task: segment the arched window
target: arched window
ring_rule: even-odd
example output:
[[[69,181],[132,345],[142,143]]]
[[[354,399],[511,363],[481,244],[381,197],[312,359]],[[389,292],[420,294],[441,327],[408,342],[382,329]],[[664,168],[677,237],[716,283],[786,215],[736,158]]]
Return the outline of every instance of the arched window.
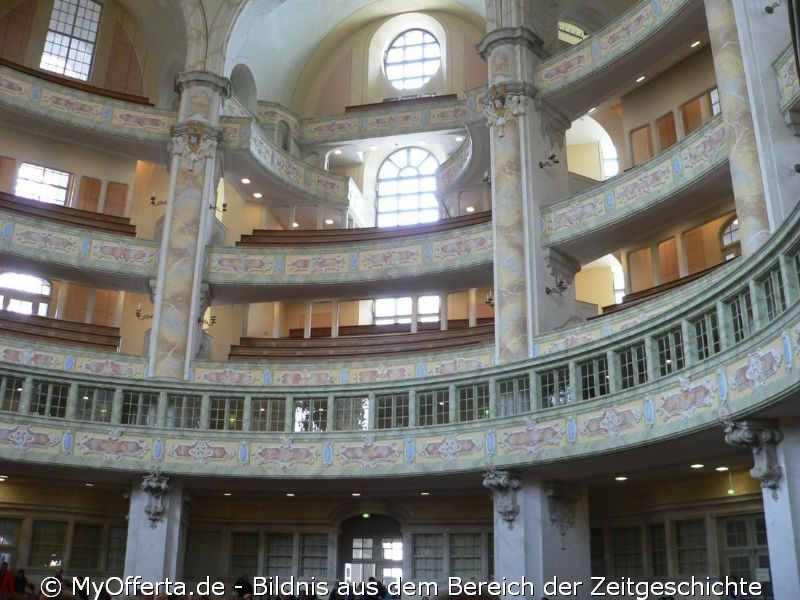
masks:
[[[3,310],[30,315],[46,316],[51,295],[51,284],[46,280],[33,276],[11,272],[2,272],[0,276],[0,301]]]
[[[441,63],[441,50],[439,42],[430,32],[422,29],[410,29],[397,36],[391,43],[384,56],[384,68],[386,76],[395,88],[405,90],[421,88],[439,70]]]
[[[439,204],[435,195],[436,187],[436,171],[439,165],[438,160],[427,150],[417,147],[410,147],[396,151],[384,160],[378,171],[377,184],[377,227],[388,227],[402,225],[409,225],[437,221],[439,217]]]
[[[721,240],[722,255],[726,261],[733,259],[741,254],[739,222],[737,217],[733,216],[725,225],[722,229]]]

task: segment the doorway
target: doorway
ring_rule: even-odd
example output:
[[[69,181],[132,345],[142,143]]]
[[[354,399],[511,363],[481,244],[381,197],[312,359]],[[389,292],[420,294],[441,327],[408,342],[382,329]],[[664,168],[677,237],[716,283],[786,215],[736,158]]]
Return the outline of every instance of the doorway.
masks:
[[[719,521],[720,549],[720,572],[722,576],[728,576],[737,580],[741,578],[747,582],[760,582],[762,586],[762,594],[760,598],[764,600],[772,600],[773,596],[765,519],[763,515],[757,514],[751,514],[725,518]]]
[[[341,547],[339,555],[343,558],[343,564],[340,569],[342,580],[349,583],[362,583],[373,577],[387,585],[402,578],[403,542],[400,523],[391,516],[366,513],[346,520],[342,525]]]

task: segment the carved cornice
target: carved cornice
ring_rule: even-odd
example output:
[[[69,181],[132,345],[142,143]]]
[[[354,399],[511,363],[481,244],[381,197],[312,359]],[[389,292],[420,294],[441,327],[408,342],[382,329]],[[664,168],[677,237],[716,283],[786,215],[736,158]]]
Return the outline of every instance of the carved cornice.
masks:
[[[510,45],[522,46],[532,51],[534,55],[542,59],[548,58],[549,54],[544,50],[543,41],[528,27],[504,27],[496,29],[485,36],[476,46],[478,52],[483,59],[487,60],[494,49],[501,46]]]
[[[783,439],[783,435],[774,421],[752,419],[739,421],[723,421],[726,443],[750,448],[753,452],[754,466],[750,471],[751,476],[761,481],[761,487],[772,490],[772,496],[777,500],[777,490],[783,474],[777,458],[777,444]]]
[[[517,490],[522,487],[522,480],[514,474],[509,471],[492,468],[488,468],[483,474],[483,486],[493,491],[494,506],[498,514],[508,525],[509,529],[513,529],[513,523],[519,513],[519,506],[516,499]]]

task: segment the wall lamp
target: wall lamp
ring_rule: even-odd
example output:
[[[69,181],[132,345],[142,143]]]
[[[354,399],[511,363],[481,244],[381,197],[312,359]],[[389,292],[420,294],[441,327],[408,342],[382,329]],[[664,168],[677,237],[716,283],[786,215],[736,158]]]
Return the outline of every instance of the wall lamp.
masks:
[[[210,204],[209,206],[209,210],[213,210],[222,214],[223,213],[227,212],[228,208],[228,204],[223,202],[220,208],[217,208],[215,204]]]
[[[490,185],[491,185],[492,179],[490,174],[488,170],[486,170],[483,175],[482,180],[485,184]]]
[[[202,317],[198,317],[197,321],[198,323],[207,327],[211,327],[215,325],[216,321],[216,315],[212,312],[209,319],[210,320],[206,320]]]
[[[560,162],[555,153],[551,153],[546,161],[539,161],[538,165],[542,169],[546,167],[554,166]]]
[[[488,289],[486,293],[486,297],[485,302],[488,306],[493,307],[494,307],[494,303],[493,290],[489,289]]]
[[[161,201],[157,200],[157,197],[155,193],[152,193],[150,197],[150,202],[151,206],[156,206],[165,205],[168,203],[165,201]]]
[[[555,288],[547,287],[546,286],[545,291],[547,295],[556,295],[561,296],[568,286],[568,284],[564,281],[563,276],[559,274],[556,278]]]
[[[152,319],[154,315],[150,314],[143,315],[142,310],[141,303],[139,303],[136,308],[135,311],[135,315],[138,321],[139,320],[143,320]]]
[[[774,14],[776,8],[782,4],[782,0],[777,0],[777,1],[772,3],[772,4],[765,7],[765,12],[770,15]]]

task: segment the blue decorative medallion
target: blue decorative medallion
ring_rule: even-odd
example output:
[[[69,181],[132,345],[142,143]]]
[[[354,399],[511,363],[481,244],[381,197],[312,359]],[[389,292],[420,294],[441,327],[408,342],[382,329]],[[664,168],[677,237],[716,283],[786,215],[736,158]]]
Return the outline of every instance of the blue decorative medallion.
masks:
[[[247,441],[241,441],[239,448],[239,453],[238,457],[240,465],[245,465],[248,463],[249,455],[249,450]]]
[[[545,231],[545,219],[542,217],[540,217],[539,221],[540,227],[540,231],[543,232]]]
[[[359,121],[359,129],[363,131],[367,131],[367,122],[366,118],[361,118]]]
[[[347,369],[341,369],[340,372],[340,382],[341,384],[345,384],[349,383],[349,370]]]
[[[332,443],[326,443],[323,447],[323,464],[329,467],[332,462],[333,456],[333,447]]]
[[[305,136],[307,133],[307,126],[302,126],[300,130],[302,136]]]
[[[82,239],[80,249],[80,253],[83,257],[84,256],[88,255],[90,249],[91,243],[92,242],[88,239]]]
[[[593,56],[598,57],[600,56],[601,52],[601,48],[599,42],[595,41],[592,45],[592,52]]]
[[[577,423],[574,417],[570,417],[567,422],[567,428],[566,426],[567,433],[567,437],[569,444],[574,445],[577,440]]]
[[[606,204],[609,209],[613,208],[615,204],[615,198],[613,190],[608,190],[605,196]]]
[[[358,254],[353,252],[350,256],[349,261],[349,265],[351,270],[357,270],[358,268]]]
[[[655,421],[655,409],[653,400],[651,396],[646,396],[644,403],[644,409],[645,419],[646,425],[650,428],[654,427]]]
[[[37,102],[39,101],[41,94],[41,88],[37,86],[33,86],[31,90],[31,100]]]
[[[430,121],[430,114],[428,110],[426,110],[421,113],[422,122],[427,123]]]
[[[271,373],[269,370],[265,370],[262,377],[262,384],[265,385],[271,385],[272,377],[271,378]]]
[[[486,436],[486,451],[489,456],[494,456],[496,449],[496,436],[493,431],[489,431]]]
[[[610,337],[613,333],[613,329],[609,326],[606,326],[602,327],[601,332],[603,337]]]
[[[275,263],[275,271],[278,272],[283,272],[284,266],[285,265],[284,258],[280,256],[276,258]]]
[[[102,118],[107,121],[111,120],[113,113],[113,109],[109,106],[105,106],[102,113]]]
[[[793,364],[793,353],[791,341],[790,336],[788,332],[784,332],[782,336],[784,359],[784,363],[787,371],[791,371]]]
[[[467,101],[467,109],[470,111],[474,111],[476,107],[476,102],[474,98],[469,98]]]
[[[310,185],[312,181],[312,175],[310,171],[306,171],[304,174],[304,181],[305,185]]]
[[[433,253],[432,246],[429,244],[425,244],[423,247],[423,256],[425,260],[431,260],[433,257]]]
[[[660,0],[653,0],[652,4],[652,8],[653,14],[657,15],[661,13],[661,9]]]
[[[679,154],[676,154],[672,159],[672,167],[675,174],[679,176],[682,171],[682,162]]]
[[[416,368],[416,376],[419,377],[424,377],[426,372],[426,368],[424,363],[419,363]]]
[[[13,233],[13,224],[11,223],[6,223],[3,227],[2,233],[3,237],[7,237],[6,238],[10,237]]]
[[[540,355],[540,350],[539,345],[535,344],[534,344],[531,349],[531,356],[534,358],[538,358]]]
[[[64,369],[68,371],[72,371],[74,369],[75,365],[75,360],[73,356],[69,355],[68,354],[65,358],[64,363]]]
[[[164,451],[164,443],[161,438],[157,438],[153,444],[153,458],[157,461],[161,461],[163,457]]]
[[[720,401],[723,406],[727,401],[728,394],[727,379],[724,370],[719,369],[717,373],[717,378],[718,390]]]
[[[410,463],[414,462],[415,450],[415,446],[413,438],[407,438],[405,444],[405,454],[406,462]]]
[[[62,440],[62,449],[63,453],[68,454],[72,451],[73,446],[74,438],[72,431],[68,430],[64,434]]]

